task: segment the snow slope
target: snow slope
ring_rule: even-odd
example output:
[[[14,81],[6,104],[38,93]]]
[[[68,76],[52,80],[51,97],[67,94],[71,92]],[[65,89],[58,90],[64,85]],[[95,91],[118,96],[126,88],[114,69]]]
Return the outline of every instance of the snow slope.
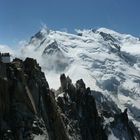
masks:
[[[129,110],[129,116],[140,129],[140,43],[139,38],[134,37],[130,35],[117,33],[117,32],[105,28],[101,28],[97,30],[78,30],[76,35],[58,31],[52,31],[47,28],[43,28],[41,31],[34,35],[21,51],[23,57],[32,57],[37,59],[46,75],[46,77],[51,87],[56,89],[60,86],[59,77],[61,73],[65,73],[66,75],[70,76],[74,83],[77,80],[82,78],[88,86],[95,90],[101,91],[106,96],[110,96],[117,106],[123,110],[127,107]]]

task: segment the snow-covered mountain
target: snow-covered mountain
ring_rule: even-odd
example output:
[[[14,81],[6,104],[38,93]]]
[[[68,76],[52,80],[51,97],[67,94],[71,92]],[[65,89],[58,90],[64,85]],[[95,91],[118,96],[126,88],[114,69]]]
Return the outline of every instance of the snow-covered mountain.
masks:
[[[33,36],[31,38],[29,42],[22,48],[21,52],[23,57],[31,57],[35,58],[39,62],[42,67],[42,69],[45,73],[51,88],[58,89],[59,85],[59,77],[61,73],[65,73],[66,75],[70,76],[74,83],[77,80],[82,78],[89,87],[94,90],[100,91],[108,98],[112,99],[115,103],[120,109],[128,108],[129,116],[140,130],[140,42],[139,38],[134,37],[130,35],[117,33],[117,32],[104,28],[100,28],[96,30],[93,29],[89,30],[76,30],[77,34],[70,34],[65,32],[55,31],[49,30],[48,28],[44,28]]]

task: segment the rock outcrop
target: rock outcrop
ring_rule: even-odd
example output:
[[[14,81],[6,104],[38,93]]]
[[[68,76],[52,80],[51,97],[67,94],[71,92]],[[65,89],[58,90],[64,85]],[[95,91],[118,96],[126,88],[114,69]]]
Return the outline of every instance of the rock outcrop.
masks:
[[[64,124],[62,120],[58,109],[56,103],[55,99],[52,93],[49,89],[49,87],[43,72],[41,72],[41,69],[37,63],[34,59],[28,58],[24,61],[16,59],[12,62],[8,64],[3,64],[5,68],[5,72],[1,73],[0,78],[0,139],[3,140],[10,139],[14,140],[33,139],[38,135],[43,135],[44,139],[59,140],[63,140],[61,139],[67,140],[68,138],[67,134],[64,128]]]
[[[86,88],[86,85],[82,79],[78,80],[74,86],[71,79],[63,74],[60,77],[61,86],[58,91],[54,91],[50,90],[48,83],[45,78],[44,74],[41,70],[41,68],[34,59],[28,58],[24,61],[16,58],[10,63],[0,63],[0,140],[34,140],[38,139],[43,140],[107,140],[112,133],[117,138],[121,140],[122,136],[127,140],[131,140],[135,139],[139,140],[140,137],[139,132],[133,123],[129,121],[127,114],[127,110],[122,112],[115,106],[108,104],[112,104],[107,99],[102,102],[100,101],[101,93],[95,91],[91,91],[90,88]],[[110,118],[113,120],[109,122]]]
[[[124,112],[123,112],[112,102],[108,99],[104,98],[102,93],[95,91],[91,91],[89,87],[86,88],[86,85],[82,79],[81,79],[77,81],[75,87],[72,83],[70,78],[65,76],[65,74],[60,75],[61,87],[58,92],[62,93],[57,97],[57,102],[62,111],[63,115],[63,119],[67,127],[66,128],[68,132],[71,139],[88,140],[105,140],[110,139],[112,140],[116,138],[121,140],[123,138],[126,140],[140,139],[140,136],[137,127],[133,128],[134,124],[128,119],[127,110],[126,108]],[[111,136],[113,135],[114,137]]]

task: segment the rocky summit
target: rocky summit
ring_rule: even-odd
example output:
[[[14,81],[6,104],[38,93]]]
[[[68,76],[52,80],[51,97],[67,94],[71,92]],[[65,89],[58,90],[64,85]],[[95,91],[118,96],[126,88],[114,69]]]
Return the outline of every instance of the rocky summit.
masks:
[[[49,84],[46,80],[45,76],[36,60],[31,58],[26,58],[24,61],[16,58],[12,62],[8,63],[0,62],[0,140],[119,140],[140,140],[140,134],[137,128],[129,119],[127,113],[127,108],[122,112],[109,98],[103,97],[104,95],[100,92],[92,90],[88,87],[86,87],[86,83],[80,78],[74,85],[70,78],[64,74],[60,75],[60,88],[57,90],[53,90],[49,88]]]

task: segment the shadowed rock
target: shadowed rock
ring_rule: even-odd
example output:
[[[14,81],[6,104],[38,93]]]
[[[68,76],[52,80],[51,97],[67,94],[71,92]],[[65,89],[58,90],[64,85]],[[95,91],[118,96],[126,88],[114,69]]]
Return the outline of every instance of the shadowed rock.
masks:
[[[50,90],[44,74],[41,70],[41,68],[34,59],[28,58],[24,61],[16,58],[12,62],[7,64],[3,63],[0,63],[0,140],[31,140],[39,138],[41,136],[43,140],[107,140],[110,133],[113,133],[115,137],[121,140],[122,135],[126,140],[132,140],[135,138],[138,140],[140,135],[139,132],[133,123],[129,119],[127,115],[127,108],[123,113],[114,105],[106,99],[104,97],[100,92],[91,91],[89,87],[87,89],[86,85],[82,79],[78,80],[74,86],[71,79],[63,73],[60,77],[61,86],[57,92],[57,97],[54,90],[54,92]],[[111,117],[114,121],[110,122],[108,121]],[[106,101],[100,101],[104,99]]]

